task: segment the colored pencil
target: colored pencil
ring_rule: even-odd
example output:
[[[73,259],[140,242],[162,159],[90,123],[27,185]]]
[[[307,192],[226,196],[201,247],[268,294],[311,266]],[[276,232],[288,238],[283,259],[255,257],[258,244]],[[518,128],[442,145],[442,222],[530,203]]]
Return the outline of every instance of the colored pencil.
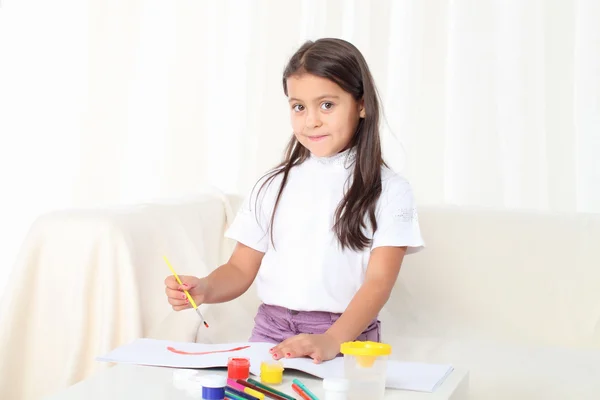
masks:
[[[292,389],[304,400],[311,400],[311,399],[300,387],[295,384],[292,384]]]
[[[245,386],[242,385],[236,382],[236,380],[229,378],[227,380],[227,385],[234,389],[241,391],[243,391],[245,387]]]
[[[242,385],[243,389],[243,392],[258,398],[259,400],[263,400],[265,399],[265,395],[264,394],[257,391],[248,387],[243,387]]]
[[[289,400],[296,400],[295,398],[275,389],[269,386],[255,380],[251,378],[248,378],[247,381],[252,384],[259,387],[271,392],[272,393],[280,396],[285,398]]]
[[[293,383],[297,385],[305,394],[309,396],[310,400],[319,400],[301,381],[297,379],[293,379]]]
[[[258,386],[240,379],[236,382],[244,386],[252,389],[264,394],[267,397],[276,400],[297,400],[292,397],[286,394],[280,395],[273,392],[274,389],[268,388],[266,389],[261,386]],[[277,392],[280,393],[282,392]]]
[[[232,393],[228,390],[226,388],[225,392],[226,396],[233,400],[247,400],[243,398],[236,395]]]
[[[228,386],[227,386],[226,390],[231,393],[237,396],[247,400],[260,400],[256,397],[239,390],[232,388],[234,387]]]

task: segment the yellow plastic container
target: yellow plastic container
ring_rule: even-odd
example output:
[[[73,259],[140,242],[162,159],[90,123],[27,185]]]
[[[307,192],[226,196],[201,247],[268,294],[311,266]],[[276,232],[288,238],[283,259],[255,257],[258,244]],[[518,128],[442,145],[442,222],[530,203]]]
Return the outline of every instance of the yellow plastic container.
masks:
[[[284,369],[283,364],[279,361],[262,361],[260,368],[260,378],[262,383],[267,384],[272,384],[274,385],[281,384],[283,379],[283,373]]]
[[[385,392],[388,359],[392,349],[390,345],[381,343],[365,341],[354,341],[341,344],[341,352],[344,356],[344,370],[346,378],[350,383],[348,400],[366,399],[373,400],[383,400]]]

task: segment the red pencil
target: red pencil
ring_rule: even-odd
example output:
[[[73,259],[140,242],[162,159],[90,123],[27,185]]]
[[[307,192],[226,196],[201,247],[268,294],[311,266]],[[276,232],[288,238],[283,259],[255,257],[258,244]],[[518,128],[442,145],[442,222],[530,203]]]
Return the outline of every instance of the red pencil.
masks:
[[[299,386],[294,383],[292,385],[293,390],[303,399],[306,400],[312,400]]]

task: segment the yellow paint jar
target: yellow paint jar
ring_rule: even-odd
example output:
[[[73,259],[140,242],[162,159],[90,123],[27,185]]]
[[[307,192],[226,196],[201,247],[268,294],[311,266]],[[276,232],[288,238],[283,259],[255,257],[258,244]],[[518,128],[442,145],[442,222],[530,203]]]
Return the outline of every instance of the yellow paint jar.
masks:
[[[344,354],[344,366],[345,378],[350,381],[349,399],[353,400],[357,399],[382,400],[384,397],[386,382],[387,366],[388,359],[392,349],[390,345],[381,343],[366,341],[355,341],[341,344],[341,353]]]
[[[260,374],[261,382],[265,384],[281,384],[283,379],[283,373],[284,369],[283,365],[280,361],[276,361],[262,361],[260,368]]]

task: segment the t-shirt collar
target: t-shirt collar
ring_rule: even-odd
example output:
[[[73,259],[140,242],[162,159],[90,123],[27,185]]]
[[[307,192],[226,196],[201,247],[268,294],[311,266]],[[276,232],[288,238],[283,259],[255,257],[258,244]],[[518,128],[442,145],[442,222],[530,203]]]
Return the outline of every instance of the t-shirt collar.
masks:
[[[325,157],[319,157],[311,154],[310,158],[316,162],[323,165],[335,166],[339,166],[343,167],[347,169],[353,165],[356,158],[356,148],[352,147],[331,156]]]

